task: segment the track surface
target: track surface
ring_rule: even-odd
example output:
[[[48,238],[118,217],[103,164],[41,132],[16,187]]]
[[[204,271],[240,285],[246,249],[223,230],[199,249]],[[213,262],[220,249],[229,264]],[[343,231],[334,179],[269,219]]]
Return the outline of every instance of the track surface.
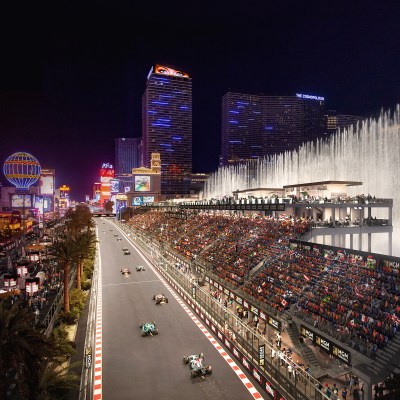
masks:
[[[121,400],[150,398],[159,400],[168,399],[218,399],[241,400],[253,398],[236,374],[183,309],[120,231],[106,220],[98,219],[102,272],[102,319],[103,323],[102,342],[102,377],[103,399]],[[204,378],[191,379],[188,366],[183,364],[183,356],[204,352],[206,364],[212,365],[213,374]],[[141,338],[139,324],[147,321],[155,321],[160,332],[158,336]],[[169,298],[169,303],[163,306],[155,305],[151,295],[163,292]],[[120,269],[128,266],[132,272],[129,277],[122,276]],[[136,272],[136,265],[145,265],[146,271]],[[131,255],[123,255],[122,247],[130,248]],[[123,241],[117,241],[116,233]]]

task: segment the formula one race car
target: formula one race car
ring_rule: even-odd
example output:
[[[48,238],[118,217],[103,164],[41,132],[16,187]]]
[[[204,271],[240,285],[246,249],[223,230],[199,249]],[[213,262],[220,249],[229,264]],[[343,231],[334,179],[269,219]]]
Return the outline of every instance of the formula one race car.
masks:
[[[122,270],[121,268],[121,273],[124,275],[129,275],[131,272],[129,268],[123,268]]]
[[[203,352],[199,354],[186,356],[183,359],[184,364],[188,364],[192,378],[199,376],[211,375],[212,373],[212,369],[211,365],[205,366],[204,361],[204,357]]]
[[[158,295],[153,295],[152,300],[156,300],[155,301],[156,306],[158,304],[164,305],[164,304],[168,303],[168,298],[163,294],[156,294]]]
[[[157,330],[154,320],[153,322],[149,322],[143,323],[140,324],[141,334],[144,338],[144,336],[149,336],[158,335],[158,328]]]
[[[137,266],[136,269],[137,272],[144,271],[145,271],[145,267],[143,266]]]

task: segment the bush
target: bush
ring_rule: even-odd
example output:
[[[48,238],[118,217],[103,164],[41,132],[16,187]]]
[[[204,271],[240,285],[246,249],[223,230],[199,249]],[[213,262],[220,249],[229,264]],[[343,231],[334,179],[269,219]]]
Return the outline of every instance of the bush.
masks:
[[[90,289],[92,285],[91,281],[92,280],[88,279],[87,280],[83,282],[81,286],[82,286],[82,290],[86,291]]]
[[[75,324],[78,318],[78,314],[77,316],[76,312],[67,312],[63,311],[59,313],[58,318],[59,322],[62,324],[71,325]]]
[[[77,310],[78,314],[84,309],[87,295],[83,290],[79,289],[73,289],[70,293],[70,306],[72,310]]]

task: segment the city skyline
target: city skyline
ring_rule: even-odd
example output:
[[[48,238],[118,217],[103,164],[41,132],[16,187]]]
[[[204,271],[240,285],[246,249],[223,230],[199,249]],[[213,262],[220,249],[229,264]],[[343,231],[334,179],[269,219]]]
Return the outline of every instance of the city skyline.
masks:
[[[211,172],[217,168],[221,145],[221,104],[223,95],[231,91],[272,96],[304,93],[325,97],[326,110],[335,109],[339,113],[365,116],[374,115],[381,109],[393,107],[400,100],[399,61],[396,53],[400,36],[397,20],[399,5],[393,4],[380,7],[370,4],[357,5],[338,2],[330,6],[312,1],[306,5],[288,2],[283,5],[255,5],[251,8],[239,7],[227,10],[222,4],[197,13],[186,8],[157,10],[137,9],[129,5],[106,6],[100,3],[93,8],[66,6],[52,10],[52,19],[40,9],[11,10],[4,28],[13,33],[5,43],[0,78],[0,129],[2,140],[0,163],[15,151],[26,151],[37,157],[42,167],[56,169],[56,186],[71,185],[73,198],[83,200],[85,194],[91,194],[91,183],[97,179],[99,166],[104,162],[114,163],[114,139],[121,137],[139,137],[141,133],[141,98],[145,88],[147,74],[152,64],[159,63],[187,71],[193,79],[193,172]],[[139,29],[138,18],[143,20]]]

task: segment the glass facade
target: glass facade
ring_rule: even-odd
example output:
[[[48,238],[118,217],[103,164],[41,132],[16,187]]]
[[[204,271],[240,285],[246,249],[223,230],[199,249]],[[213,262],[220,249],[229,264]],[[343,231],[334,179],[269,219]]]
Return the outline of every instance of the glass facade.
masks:
[[[151,161],[151,153],[160,153],[161,159],[161,188],[162,194],[189,194],[190,175],[192,171],[192,83],[191,78],[187,76],[168,75],[151,71],[148,77],[146,88],[142,101],[142,146],[143,162],[145,167],[150,167]]]
[[[138,147],[140,142],[140,138],[116,138],[115,141],[115,171],[116,175],[125,174],[132,174],[132,168],[137,168],[141,165],[139,165]]]
[[[298,148],[303,142],[315,139],[323,134],[324,126],[324,100],[304,99],[294,96],[270,96],[246,94],[229,92],[222,97],[222,136],[221,165],[229,165],[253,160],[266,156],[277,154]]]

